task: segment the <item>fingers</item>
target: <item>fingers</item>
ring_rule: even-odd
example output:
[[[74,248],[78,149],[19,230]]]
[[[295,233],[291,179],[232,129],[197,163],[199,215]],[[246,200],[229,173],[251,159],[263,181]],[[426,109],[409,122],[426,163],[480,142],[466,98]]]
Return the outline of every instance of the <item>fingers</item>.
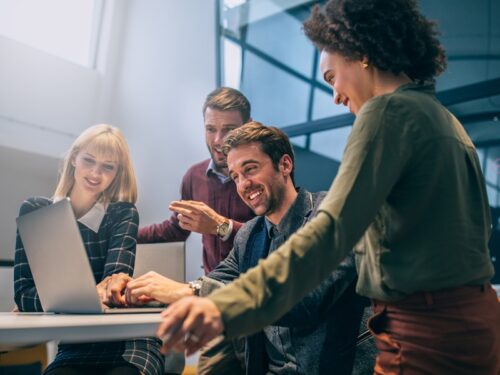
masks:
[[[171,305],[161,315],[165,318],[158,328],[157,335],[163,340],[162,353],[174,348],[177,350],[185,350],[186,354],[189,355],[200,349],[204,345],[213,338],[222,333],[223,327],[220,313],[216,306],[209,300],[205,298],[193,297],[187,297]]]
[[[132,278],[126,274],[122,273],[116,274],[111,275],[111,279],[108,284],[106,293],[106,297],[109,305],[120,306],[127,304],[126,299],[124,295],[124,291],[128,283]]]
[[[178,309],[177,306],[171,305],[162,314],[164,320],[160,324],[156,333],[157,336],[163,341],[163,345],[161,349],[162,353],[166,353],[173,348],[178,344],[183,342],[183,338],[187,332],[184,332],[182,328],[183,324],[183,320],[187,312],[187,310]],[[175,348],[183,350],[185,349],[181,347]]]
[[[192,211],[194,210],[178,207],[170,206],[169,208],[173,211],[183,215],[188,216],[192,215],[196,213],[196,211]]]
[[[190,214],[196,212],[198,212],[200,206],[198,205],[193,201],[174,201],[169,205],[169,209],[176,212],[182,212],[180,213]]]
[[[192,228],[194,221],[192,217],[186,216],[182,214],[179,214],[177,217],[179,221],[181,228],[186,229]]]
[[[152,286],[153,280],[160,275],[153,271],[151,271],[135,279],[131,280],[126,286],[125,295],[125,299],[127,304],[134,305],[148,302],[153,299],[154,299],[151,295],[153,291]]]

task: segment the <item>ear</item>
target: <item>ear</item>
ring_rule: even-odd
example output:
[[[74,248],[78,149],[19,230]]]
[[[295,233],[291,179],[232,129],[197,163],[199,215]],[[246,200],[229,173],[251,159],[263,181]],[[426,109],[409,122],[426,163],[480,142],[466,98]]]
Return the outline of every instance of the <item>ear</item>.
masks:
[[[369,62],[367,57],[365,57],[367,56],[363,57],[361,61],[361,66],[364,68],[362,69],[367,69],[369,66]]]
[[[284,154],[281,158],[279,164],[279,170],[286,176],[290,175],[293,169],[293,163],[292,159],[289,154]]]

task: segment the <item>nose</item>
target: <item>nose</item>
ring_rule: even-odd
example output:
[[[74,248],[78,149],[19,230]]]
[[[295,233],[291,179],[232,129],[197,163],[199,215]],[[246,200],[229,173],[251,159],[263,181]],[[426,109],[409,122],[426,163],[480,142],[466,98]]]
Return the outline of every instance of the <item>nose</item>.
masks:
[[[103,173],[103,169],[101,165],[97,163],[96,164],[92,166],[90,170],[91,174],[92,175],[97,176]]]
[[[243,176],[239,176],[238,178],[237,189],[243,194],[244,194],[246,189],[251,186],[251,180]]]
[[[224,137],[225,133],[224,133],[220,131],[216,132],[214,139],[214,143],[218,145],[221,145]]]

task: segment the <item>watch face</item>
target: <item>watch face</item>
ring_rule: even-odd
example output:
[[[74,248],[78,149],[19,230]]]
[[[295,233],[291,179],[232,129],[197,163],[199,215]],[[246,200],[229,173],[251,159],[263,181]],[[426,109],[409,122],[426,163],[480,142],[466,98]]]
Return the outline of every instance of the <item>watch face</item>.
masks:
[[[225,222],[221,224],[217,227],[217,234],[221,237],[223,237],[227,235],[229,228],[229,223],[227,222]]]

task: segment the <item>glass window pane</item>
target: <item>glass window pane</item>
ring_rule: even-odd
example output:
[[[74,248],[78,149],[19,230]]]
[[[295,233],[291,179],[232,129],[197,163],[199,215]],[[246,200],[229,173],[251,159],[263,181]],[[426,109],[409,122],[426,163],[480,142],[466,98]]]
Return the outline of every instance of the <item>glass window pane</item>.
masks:
[[[318,132],[311,135],[310,146],[310,150],[319,154],[323,155],[340,162],[342,158],[347,141],[352,127],[350,126],[337,129],[334,129],[322,132]]]
[[[262,122],[267,125],[274,125],[278,127],[296,124],[307,121],[307,113],[309,93],[309,85],[263,60],[249,52],[245,52],[244,57],[244,67],[243,78],[241,88],[252,104],[252,116],[254,120]]]
[[[223,85],[231,87],[239,90],[240,85],[241,65],[242,58],[241,57],[241,47],[237,44],[231,41],[226,38],[223,38],[224,72]]]
[[[333,99],[333,91],[328,94],[321,90],[315,88],[312,119],[314,120],[328,117],[341,114],[349,113],[348,108],[342,105],[338,105],[334,104]]]
[[[308,41],[303,32],[301,22],[287,13],[278,13],[248,25],[247,38],[247,43],[302,74],[307,77],[310,77],[312,73],[312,64],[314,53],[314,46]],[[253,3],[249,3],[251,8]]]
[[[306,147],[307,137],[308,136],[296,136],[298,137],[294,137],[290,138],[290,141],[293,145],[304,148]]]

